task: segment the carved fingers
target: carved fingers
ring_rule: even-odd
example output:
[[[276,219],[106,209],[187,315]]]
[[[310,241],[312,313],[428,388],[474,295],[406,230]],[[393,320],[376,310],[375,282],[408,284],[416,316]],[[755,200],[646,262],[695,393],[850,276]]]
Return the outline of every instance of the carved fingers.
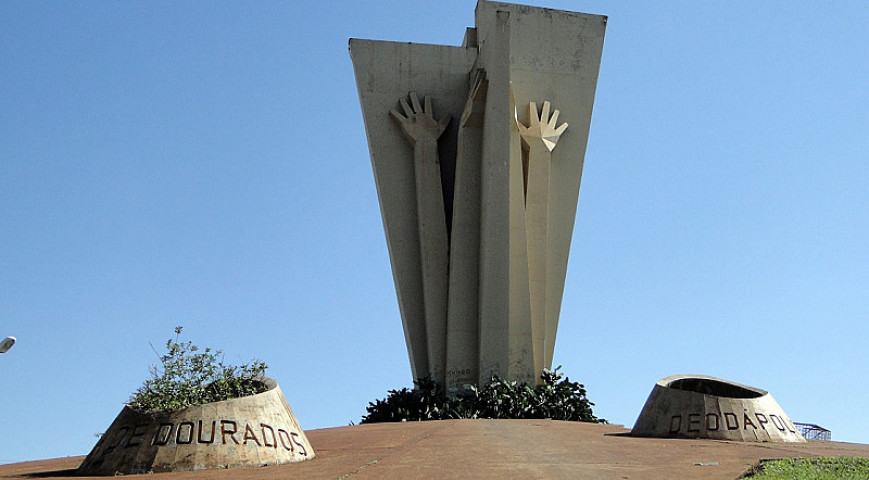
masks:
[[[553,150],[560,136],[567,129],[568,125],[566,122],[556,128],[557,120],[560,112],[556,109],[550,116],[551,105],[549,101],[544,101],[542,110],[538,115],[537,105],[534,101],[529,103],[529,123],[528,127],[517,121],[520,134],[527,145],[530,147],[541,144],[546,147],[549,151]]]
[[[416,93],[411,91],[408,96],[410,100],[410,104],[403,98],[399,100],[403,114],[394,109],[390,110],[390,115],[401,127],[408,141],[413,145],[419,140],[437,140],[445,130],[450,121],[450,117],[446,116],[437,121],[434,116],[431,98],[425,95],[422,106]]]

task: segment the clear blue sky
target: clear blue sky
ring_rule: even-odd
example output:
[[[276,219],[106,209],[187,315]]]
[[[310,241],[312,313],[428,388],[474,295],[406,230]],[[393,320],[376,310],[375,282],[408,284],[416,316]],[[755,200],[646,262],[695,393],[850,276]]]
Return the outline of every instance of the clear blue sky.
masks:
[[[231,362],[264,359],[306,430],[358,423],[368,402],[412,383],[347,44],[349,37],[457,45],[473,21],[473,0],[288,2],[58,2],[0,1],[0,337],[16,335],[20,342],[0,359],[0,463],[87,453],[157,360],[148,342],[159,347],[179,324],[197,344],[223,349]],[[819,3],[783,1],[543,1],[533,4],[609,15],[555,358],[571,378],[586,384],[597,415],[630,427],[657,379],[681,372],[721,377],[769,390],[793,419],[829,427],[835,440],[869,442],[869,347],[869,35],[869,7],[864,0]]]

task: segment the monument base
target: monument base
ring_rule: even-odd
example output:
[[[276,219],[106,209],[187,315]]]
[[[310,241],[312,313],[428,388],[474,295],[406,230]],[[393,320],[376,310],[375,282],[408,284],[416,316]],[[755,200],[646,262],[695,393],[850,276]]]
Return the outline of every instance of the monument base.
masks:
[[[152,414],[140,413],[126,405],[76,471],[76,475],[108,475],[197,470],[201,469],[263,466],[303,461],[314,457],[314,452],[278,385],[272,379],[266,379],[269,390],[259,394],[196,406],[168,414]]]
[[[713,377],[697,375],[676,375],[659,380],[654,387],[631,433],[635,436],[655,437],[696,438],[758,442],[806,442],[804,438],[772,396],[766,391]]]

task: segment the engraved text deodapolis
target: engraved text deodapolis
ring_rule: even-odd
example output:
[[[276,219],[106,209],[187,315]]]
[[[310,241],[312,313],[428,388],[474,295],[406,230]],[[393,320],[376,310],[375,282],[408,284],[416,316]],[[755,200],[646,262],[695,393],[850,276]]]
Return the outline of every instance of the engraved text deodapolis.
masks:
[[[797,433],[796,429],[785,416],[778,414],[770,414],[746,411],[741,413],[726,412],[721,414],[713,413],[697,413],[673,415],[670,420],[668,434],[675,435],[680,433],[691,434],[697,434],[704,430],[708,432],[721,430],[758,429],[766,430],[768,426],[783,432]]]

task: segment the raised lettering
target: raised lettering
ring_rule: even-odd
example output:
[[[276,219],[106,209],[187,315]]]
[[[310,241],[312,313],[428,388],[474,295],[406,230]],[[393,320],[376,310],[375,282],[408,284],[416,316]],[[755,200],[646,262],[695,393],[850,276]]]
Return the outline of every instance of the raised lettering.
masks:
[[[700,419],[701,415],[699,414],[689,414],[688,417],[689,422],[688,423],[688,427],[687,431],[697,433],[699,432]],[[697,426],[695,429],[695,425]]]
[[[225,444],[227,443],[225,438],[228,432],[231,439],[236,445],[239,444],[238,440],[233,436],[237,431],[237,422],[230,420],[221,420],[222,443]],[[230,430],[226,429],[227,425],[231,425],[232,429]]]
[[[267,424],[261,423],[260,426],[262,431],[263,441],[264,446],[277,448],[277,440],[275,432],[273,428]],[[273,442],[269,443],[268,436],[265,429],[268,429],[271,435],[272,441]]]
[[[287,431],[283,429],[278,429],[278,436],[280,439],[282,446],[288,451],[293,451],[294,447],[290,439],[289,435]]]
[[[670,434],[678,433],[680,431],[682,418],[681,415],[675,415],[671,417],[669,429]]]
[[[769,422],[765,414],[759,413],[755,413],[755,417],[757,418],[759,424],[762,429],[766,430],[765,425],[765,424],[770,423]]]
[[[126,426],[120,428],[114,438],[114,443],[109,443],[109,444],[104,451],[104,454],[107,454],[111,452],[122,444],[127,433],[130,429]]]
[[[245,431],[243,440],[243,444],[247,444],[248,440],[252,439],[258,446],[262,446],[261,445],[254,432],[251,428],[249,424],[245,424]]]
[[[186,421],[180,423],[177,430],[176,437],[176,444],[183,445],[192,443],[193,439],[194,426],[193,422]],[[186,429],[186,434],[184,440],[182,440],[182,432]]]
[[[292,437],[292,441],[301,449],[300,454],[304,456],[308,456],[305,446],[297,440],[297,437],[299,437],[299,434],[294,432],[289,433]]]
[[[717,431],[719,428],[719,416],[714,413],[706,413],[706,431]],[[715,425],[709,420],[714,419],[714,424]]]
[[[786,429],[783,422],[782,421],[778,416],[774,414],[770,414],[769,416],[773,423],[777,429],[783,432],[787,430]]]
[[[139,424],[134,427],[131,433],[130,439],[127,444],[127,447],[137,446],[141,444],[143,438],[145,433],[146,433],[148,424]]]
[[[211,435],[209,440],[205,440],[203,437],[203,421],[200,419],[198,422],[198,433],[197,437],[198,443],[203,444],[209,444],[213,443],[215,438],[216,424],[216,420],[212,421],[211,431]]]
[[[748,413],[744,413],[744,422],[743,429],[747,429],[749,423],[754,429],[758,429],[757,428],[747,414]]]
[[[737,416],[733,413],[724,413],[725,421],[728,430],[735,430],[739,428]]]
[[[161,446],[166,445],[169,441],[171,437],[172,433],[174,429],[174,425],[170,423],[161,423],[151,445]]]

